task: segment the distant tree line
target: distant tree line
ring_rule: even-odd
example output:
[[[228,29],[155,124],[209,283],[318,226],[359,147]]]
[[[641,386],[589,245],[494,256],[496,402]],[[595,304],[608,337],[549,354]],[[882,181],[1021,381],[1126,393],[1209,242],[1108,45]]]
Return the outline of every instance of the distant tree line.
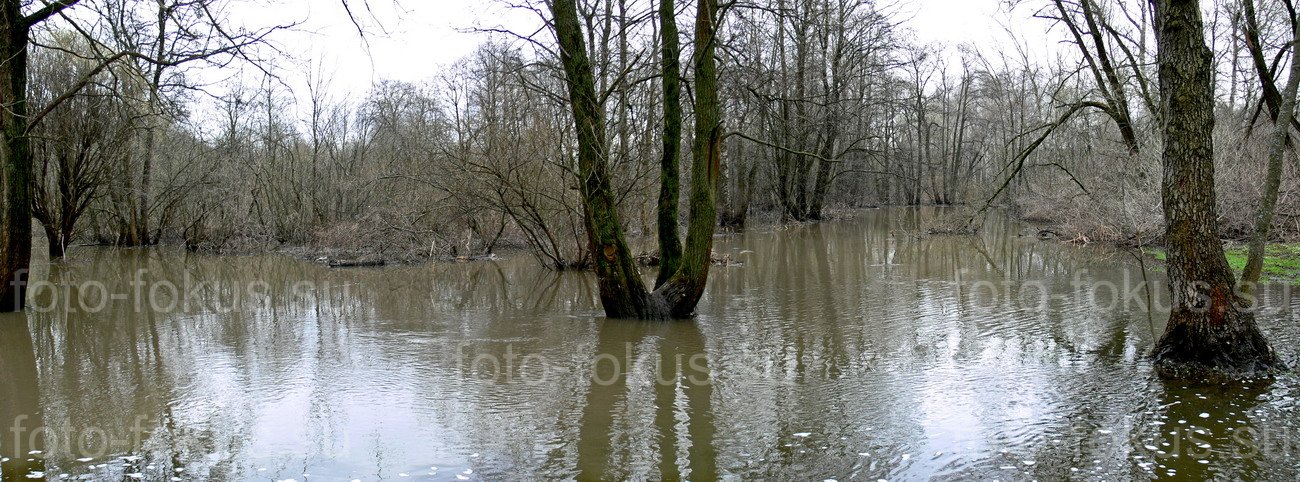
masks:
[[[320,65],[303,72],[259,71],[253,64],[215,99],[197,92],[185,63],[217,57],[227,63],[254,34],[202,55],[194,24],[211,23],[198,12],[119,1],[97,4],[111,20],[83,33],[62,26],[36,31],[30,87],[33,105],[43,105],[77,87],[33,128],[33,210],[56,256],[78,241],[133,246],[175,241],[195,249],[252,250],[286,244],[314,244],[403,257],[484,254],[509,244],[524,247],[553,269],[592,266],[576,182],[578,149],[557,45],[549,35],[487,34],[479,50],[424,83],[383,81],[358,98],[337,93]],[[950,204],[1010,206],[1023,216],[1061,224],[1053,230],[1080,240],[1132,242],[1159,238],[1159,116],[1153,20],[1148,2],[1133,0],[1020,0],[1006,5],[1037,17],[1050,38],[1070,47],[1052,61],[1036,58],[1027,39],[1014,39],[1001,47],[920,45],[910,40],[898,5],[848,0],[771,0],[750,4],[725,4],[717,42],[723,154],[717,200],[719,226],[742,229],[753,215],[791,221],[819,221],[839,209],[881,205]],[[660,165],[667,160],[680,170],[690,146],[664,134],[665,96],[682,95],[681,124],[688,133],[694,120],[693,32],[677,33],[680,78],[665,82],[660,1],[601,0],[577,2],[600,107],[607,120],[611,189],[629,234],[650,240],[659,231]],[[1288,1],[1215,1],[1206,33],[1216,51],[1218,136],[1226,141],[1220,155],[1225,234],[1248,238],[1255,229],[1272,121],[1280,110],[1289,40]],[[1294,176],[1278,175],[1273,235],[1296,232]],[[96,61],[123,51],[148,53],[103,66]]]
[[[78,22],[66,15],[72,0],[30,4],[9,0],[0,24],[9,34],[0,93],[6,96],[4,275],[14,280],[28,264],[32,216],[42,227],[54,257],[80,241],[133,247],[174,241],[196,250],[241,251],[297,244],[407,258],[486,255],[506,245],[522,247],[551,269],[594,268],[602,280],[602,297],[620,297],[630,316],[650,316],[663,292],[639,285],[634,257],[664,266],[655,286],[696,292],[707,275],[708,237],[714,228],[743,229],[754,216],[789,222],[826,220],[839,209],[881,205],[953,204],[981,214],[993,205],[1047,223],[1069,239],[1137,244],[1170,239],[1162,221],[1169,212],[1169,127],[1175,119],[1159,49],[1169,18],[1194,28],[1211,55],[1183,53],[1208,65],[1185,76],[1209,75],[1210,140],[1207,160],[1218,195],[1208,205],[1220,234],[1251,241],[1252,258],[1244,282],[1258,281],[1264,241],[1300,232],[1294,156],[1297,15],[1292,0],[1014,0],[1003,5],[1042,24],[1046,38],[1066,46],[1046,60],[1031,52],[1040,39],[1012,38],[1002,46],[922,45],[911,39],[897,4],[857,0],[767,0],[743,3],[595,0],[537,2],[515,6],[539,12],[539,31],[490,33],[475,52],[425,83],[381,82],[357,99],[337,93],[319,65],[302,72],[272,71],[256,56],[274,30],[240,31],[225,25],[222,1],[87,1],[98,22]],[[198,84],[190,68],[235,66],[245,70],[216,94]],[[696,295],[675,292],[669,312],[687,314]],[[692,28],[677,31],[678,17],[689,18]]]

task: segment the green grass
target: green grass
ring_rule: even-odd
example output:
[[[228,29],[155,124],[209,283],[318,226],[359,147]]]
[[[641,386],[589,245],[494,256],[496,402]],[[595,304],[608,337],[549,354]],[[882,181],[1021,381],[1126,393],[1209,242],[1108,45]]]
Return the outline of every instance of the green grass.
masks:
[[[1167,253],[1163,249],[1157,248],[1143,248],[1143,252],[1154,259],[1163,262],[1167,260]]]
[[[1279,243],[1266,246],[1264,265],[1262,269],[1262,282],[1284,283],[1300,286],[1300,243]],[[1228,262],[1232,269],[1239,275],[1244,270],[1248,257],[1248,246],[1237,246],[1225,249]],[[1145,248],[1144,252],[1149,256],[1158,261],[1167,261],[1167,256],[1163,249],[1151,248]]]

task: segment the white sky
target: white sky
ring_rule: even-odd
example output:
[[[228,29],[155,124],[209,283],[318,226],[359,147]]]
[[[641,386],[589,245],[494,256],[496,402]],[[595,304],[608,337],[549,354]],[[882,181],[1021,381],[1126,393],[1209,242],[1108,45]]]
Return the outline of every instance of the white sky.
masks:
[[[422,81],[432,79],[457,60],[472,53],[476,46],[487,40],[489,35],[473,29],[503,27],[518,32],[536,29],[541,22],[532,11],[508,8],[505,0],[348,0],[355,14],[363,23],[366,43],[343,8],[342,0],[232,0],[229,13],[231,21],[251,29],[300,22],[296,30],[279,32],[273,38],[291,58],[279,58],[269,67],[293,88],[300,99],[304,99],[308,75],[315,71],[329,79],[327,89],[335,101],[360,100],[378,80]],[[1027,7],[1007,14],[1004,0],[886,0],[880,3],[893,11],[912,40],[924,44],[939,43],[953,46],[966,42],[983,47],[1009,44],[1007,25],[1033,47],[1045,51],[1052,48],[1045,35],[1046,21],[1032,18]],[[203,79],[228,79],[230,74],[196,73]],[[219,80],[208,89],[215,93],[223,90]],[[950,48],[947,55],[956,56],[956,48]]]
[[[486,38],[485,34],[468,31],[476,28],[536,26],[538,21],[531,12],[509,9],[497,0],[370,0],[371,13],[364,12],[362,0],[352,0],[354,13],[366,21],[367,50],[339,0],[280,0],[269,6],[246,8],[233,12],[234,20],[251,25],[266,25],[304,20],[298,32],[285,32],[278,40],[297,57],[323,63],[325,75],[332,75],[331,92],[362,96],[374,81],[385,79],[416,81],[432,78],[446,66],[467,55]],[[925,43],[996,45],[1007,41],[1006,25],[1012,25],[1014,30],[1042,35],[1047,22],[1030,18],[1024,8],[1013,15],[1006,13],[1003,0],[902,0],[897,10],[904,26],[913,30],[918,41]],[[281,66],[293,83],[305,78],[308,66]]]
[[[1001,0],[918,0],[904,8],[905,16],[911,13],[911,18],[904,20],[904,25],[913,29],[917,34],[918,41],[927,42],[939,42],[951,44],[966,43],[974,43],[978,45],[990,45],[1006,38],[1006,34],[1002,25],[1006,23],[1006,15]]]
[[[332,92],[362,95],[377,80],[421,81],[432,78],[446,66],[471,53],[475,47],[487,38],[487,34],[470,31],[476,28],[531,25],[536,23],[531,12],[510,9],[493,0],[369,0],[369,12],[363,0],[350,0],[353,12],[363,24],[365,42],[339,0],[277,0],[273,5],[232,11],[232,19],[250,26],[261,26],[301,22],[296,31],[280,33],[276,38],[288,53],[302,60],[320,63],[325,74],[332,77]],[[305,78],[309,66],[288,65],[280,68],[293,84]]]

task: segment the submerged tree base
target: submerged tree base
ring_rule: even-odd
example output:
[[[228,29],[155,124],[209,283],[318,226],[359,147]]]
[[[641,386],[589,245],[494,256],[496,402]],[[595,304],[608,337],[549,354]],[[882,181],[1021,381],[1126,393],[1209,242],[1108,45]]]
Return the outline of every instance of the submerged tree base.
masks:
[[[1286,364],[1279,359],[1274,350],[1255,325],[1252,314],[1244,313],[1232,313],[1229,317],[1249,318],[1211,323],[1204,314],[1176,313],[1172,316],[1191,316],[1199,319],[1185,320],[1171,319],[1169,328],[1156,345],[1152,354],[1157,374],[1165,379],[1236,380],[1272,376],[1288,369]]]

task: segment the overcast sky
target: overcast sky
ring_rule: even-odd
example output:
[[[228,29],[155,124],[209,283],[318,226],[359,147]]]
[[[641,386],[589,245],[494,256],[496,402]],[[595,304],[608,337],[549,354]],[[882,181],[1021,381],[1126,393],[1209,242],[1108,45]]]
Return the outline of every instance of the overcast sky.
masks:
[[[508,9],[496,0],[370,0],[371,13],[365,13],[361,0],[352,0],[354,11],[365,23],[367,49],[339,0],[283,0],[258,7],[238,8],[231,12],[234,20],[249,25],[265,25],[301,21],[300,30],[279,35],[280,42],[297,57],[322,62],[324,74],[332,77],[331,91],[342,94],[362,95],[374,81],[384,79],[418,81],[431,78],[445,66],[470,53],[476,45],[485,40],[485,34],[471,32],[475,27],[530,26],[537,22],[531,12]],[[1024,11],[1011,16],[1003,10],[1002,0],[904,0],[899,9],[899,16],[905,27],[913,30],[918,41],[929,43],[992,45],[1006,42],[1005,25],[1042,33],[1044,21],[1029,19]],[[305,78],[306,66],[281,65],[280,69],[296,82]]]

